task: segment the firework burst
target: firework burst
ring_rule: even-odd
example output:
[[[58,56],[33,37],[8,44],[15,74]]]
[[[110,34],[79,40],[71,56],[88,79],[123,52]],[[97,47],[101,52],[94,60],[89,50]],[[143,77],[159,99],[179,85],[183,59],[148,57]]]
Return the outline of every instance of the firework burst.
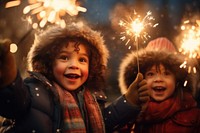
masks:
[[[200,20],[197,20],[197,25],[191,25],[189,20],[186,20],[182,26],[181,25],[182,34],[181,47],[179,48],[179,52],[181,52],[186,57],[185,60],[180,67],[183,68],[187,68],[189,73],[193,72],[196,73],[195,60],[200,57],[199,51],[200,51]]]
[[[87,10],[87,9],[78,5],[78,1],[77,3],[76,0],[28,0],[29,5],[24,8],[23,11],[24,14],[28,15],[27,20],[32,26],[35,29],[39,27],[42,28],[48,23],[52,23],[61,25],[63,27],[65,26],[65,22],[63,18],[66,14],[69,14],[70,16],[74,16],[78,15],[79,12],[86,12]],[[20,5],[21,1],[19,0],[14,0],[16,1],[11,1],[6,4],[6,8],[7,8]],[[35,15],[39,22],[38,23],[34,23],[32,20],[32,15]]]

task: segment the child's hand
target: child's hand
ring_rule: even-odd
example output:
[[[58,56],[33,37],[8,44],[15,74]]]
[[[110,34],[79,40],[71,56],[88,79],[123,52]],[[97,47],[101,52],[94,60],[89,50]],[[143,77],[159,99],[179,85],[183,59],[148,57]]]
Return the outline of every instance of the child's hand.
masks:
[[[130,102],[132,104],[136,105],[141,106],[145,103],[148,102],[150,98],[149,94],[150,94],[149,90],[147,88],[147,84],[145,79],[143,79],[143,75],[140,73],[138,73],[136,78],[129,87],[126,93],[125,92],[125,96],[129,103]]]
[[[4,39],[6,40],[0,40],[0,87],[3,87],[11,83],[16,78],[17,72],[16,65],[14,57],[10,51],[10,42],[11,44],[10,40]]]

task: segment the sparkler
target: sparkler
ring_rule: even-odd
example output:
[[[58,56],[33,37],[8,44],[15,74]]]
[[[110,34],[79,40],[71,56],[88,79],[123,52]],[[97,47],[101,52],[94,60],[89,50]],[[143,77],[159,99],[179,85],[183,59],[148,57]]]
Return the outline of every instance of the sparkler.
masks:
[[[136,43],[137,52],[139,48],[138,43],[138,38],[146,39],[150,38],[150,36],[145,30],[145,28],[150,27],[156,27],[158,24],[159,23],[153,24],[152,21],[155,20],[150,11],[147,12],[146,16],[143,18],[134,11],[133,15],[133,19],[131,16],[129,19],[130,20],[120,20],[119,24],[124,30],[125,31],[121,32],[122,36],[120,39],[123,41],[127,40],[125,44],[126,46],[134,37],[135,45]],[[138,73],[139,71],[139,66],[138,51],[137,53],[137,57]],[[130,45],[128,49],[132,48],[131,47]]]
[[[181,48],[180,46],[179,51],[180,52],[186,56],[185,60],[180,66],[180,68],[188,68],[188,73],[191,73],[192,69],[194,74],[195,72],[196,74],[196,68],[193,62],[195,59],[200,57],[199,53],[200,49],[200,20],[197,20],[197,26],[188,24],[190,21],[188,20],[184,22],[184,23],[181,27],[181,29],[183,32],[181,44]],[[189,64],[191,63],[194,65]]]
[[[40,21],[38,22],[40,23],[34,23],[33,24],[31,16],[27,17],[28,22],[33,25],[32,26],[35,30],[38,26],[38,24],[39,24],[39,27],[43,28],[48,22],[51,23],[53,23],[61,25],[63,27],[65,26],[65,22],[63,18],[62,17],[66,15],[66,13],[70,15],[70,16],[74,16],[78,15],[79,12],[86,12],[87,10],[86,8],[79,6],[76,0],[28,0],[29,5],[27,6],[23,9],[23,13],[26,14],[35,15],[38,20]],[[21,2],[20,0],[17,0],[13,1],[7,2],[5,7],[7,8],[15,6],[18,6]]]

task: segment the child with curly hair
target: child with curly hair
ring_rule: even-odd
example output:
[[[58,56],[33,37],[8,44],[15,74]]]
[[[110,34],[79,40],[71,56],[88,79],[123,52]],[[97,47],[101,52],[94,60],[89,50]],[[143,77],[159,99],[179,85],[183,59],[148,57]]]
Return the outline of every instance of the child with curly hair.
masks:
[[[13,124],[9,130],[18,133],[38,132],[39,133],[79,132],[84,133],[103,133],[107,131],[112,131],[115,127],[125,123],[139,114],[142,105],[140,103],[147,101],[149,97],[145,81],[141,78],[137,79],[126,94],[122,96],[107,107],[104,106],[107,98],[103,92],[105,76],[105,72],[107,67],[107,62],[109,54],[103,39],[100,33],[91,29],[85,24],[80,22],[70,24],[63,28],[59,26],[54,26],[37,35],[33,44],[28,54],[28,63],[29,65],[28,72],[30,76],[23,80],[16,66],[14,57],[9,51],[9,41],[1,41],[0,46],[0,115],[12,120]],[[134,92],[135,97],[133,97],[129,94]],[[141,86],[137,86],[140,82],[144,83]]]

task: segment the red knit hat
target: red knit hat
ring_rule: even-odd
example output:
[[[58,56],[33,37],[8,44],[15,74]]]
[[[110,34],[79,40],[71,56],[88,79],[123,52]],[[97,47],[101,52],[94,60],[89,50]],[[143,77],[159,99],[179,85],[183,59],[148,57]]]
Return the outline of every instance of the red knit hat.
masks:
[[[161,37],[157,38],[149,42],[146,47],[147,50],[156,50],[156,51],[160,50],[164,50],[168,52],[176,52],[176,48],[174,47],[173,43],[166,38],[164,37]]]

